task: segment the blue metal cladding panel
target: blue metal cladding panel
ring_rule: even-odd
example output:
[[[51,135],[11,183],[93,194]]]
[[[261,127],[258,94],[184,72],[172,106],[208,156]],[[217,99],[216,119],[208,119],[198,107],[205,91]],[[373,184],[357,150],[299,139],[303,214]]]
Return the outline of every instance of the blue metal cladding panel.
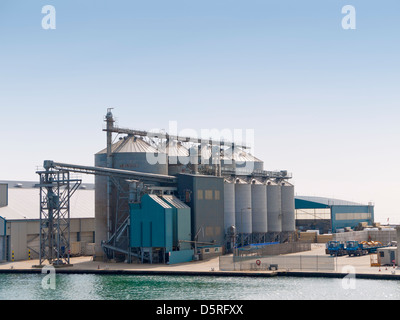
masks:
[[[141,205],[135,204],[130,204],[131,216],[131,227],[130,225],[131,233],[131,247],[158,247],[167,248],[167,250],[172,250],[173,232],[173,212],[172,208],[163,206],[148,195],[143,195]]]
[[[6,236],[6,220],[2,217],[0,215],[0,236]]]
[[[295,209],[312,209],[325,208],[329,208],[329,206],[321,203],[304,200],[295,198]]]
[[[374,207],[372,206],[363,205],[355,206],[356,205],[346,206],[331,206],[332,226],[332,230],[334,231],[337,229],[348,227],[354,228],[361,222],[366,222],[370,225],[372,225],[374,221]]]
[[[193,260],[193,249],[188,249],[190,250],[185,250],[175,251],[169,252],[169,260],[168,264],[174,264],[179,263],[188,262]]]
[[[185,242],[180,242],[180,240],[189,241],[191,240],[191,211],[190,207],[186,205],[175,197],[173,196],[164,196],[161,198],[171,206],[173,211],[173,236],[174,234],[173,242],[173,246],[180,246],[181,250],[190,249],[192,244]]]
[[[146,221],[144,218],[143,221],[141,223],[141,230],[142,240],[141,238],[142,246],[145,247],[152,247],[152,222],[150,221]]]
[[[162,246],[166,248],[166,251],[172,251],[173,245],[173,212],[172,208],[170,209],[165,209],[165,216],[164,214],[165,219],[164,226],[164,246]]]

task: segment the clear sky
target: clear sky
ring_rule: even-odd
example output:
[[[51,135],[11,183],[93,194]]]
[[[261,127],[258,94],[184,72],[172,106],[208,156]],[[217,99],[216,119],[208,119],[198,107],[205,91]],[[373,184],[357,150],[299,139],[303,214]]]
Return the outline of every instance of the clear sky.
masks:
[[[120,126],[141,129],[168,128],[169,121],[177,121],[179,129],[253,129],[255,136],[254,154],[265,162],[265,170],[287,170],[292,173],[297,194],[334,197],[359,202],[375,202],[376,221],[400,222],[400,210],[397,202],[400,195],[399,107],[400,45],[400,0],[371,1],[367,0],[290,0],[151,0],[147,1],[1,0],[0,5],[0,180],[37,180],[36,169],[46,159],[92,166],[95,153],[105,147],[103,120],[107,107],[113,107]],[[56,30],[42,29],[42,8],[52,4],[56,10]],[[352,4],[356,10],[356,30],[342,29],[342,8]]]

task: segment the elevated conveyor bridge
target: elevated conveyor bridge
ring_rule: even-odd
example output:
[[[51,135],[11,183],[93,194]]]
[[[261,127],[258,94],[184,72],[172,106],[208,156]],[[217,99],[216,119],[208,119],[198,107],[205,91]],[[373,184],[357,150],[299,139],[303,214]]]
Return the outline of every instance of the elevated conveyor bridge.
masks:
[[[87,166],[63,163],[50,160],[45,160],[43,165],[44,169],[36,172],[40,175],[40,183],[36,185],[40,190],[40,252],[39,257],[40,265],[43,265],[45,260],[54,265],[69,265],[70,259],[70,199],[81,183],[81,179],[75,179],[71,178],[70,173],[77,173],[104,176],[108,177],[112,181],[119,191],[123,192],[120,182],[121,179],[135,181],[137,186],[141,183],[149,183],[160,182],[167,185],[176,183],[176,177],[167,175],[156,174],[117,169],[92,166]],[[122,217],[121,223],[116,223],[115,232],[101,245],[109,258],[112,252],[120,252],[125,254],[129,251],[127,245],[121,248],[116,245],[118,240],[124,233],[128,232],[128,225],[129,221],[128,217]],[[110,214],[107,215],[109,220]]]

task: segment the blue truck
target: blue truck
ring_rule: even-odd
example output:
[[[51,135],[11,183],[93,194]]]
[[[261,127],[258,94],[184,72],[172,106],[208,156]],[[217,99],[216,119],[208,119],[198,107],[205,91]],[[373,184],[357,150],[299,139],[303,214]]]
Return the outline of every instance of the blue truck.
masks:
[[[386,247],[380,242],[378,241],[360,241],[362,242],[356,241],[347,241],[346,244],[346,250],[348,255],[351,256],[357,256],[366,255],[372,253],[376,253],[378,248]]]
[[[379,241],[358,241],[352,240],[345,243],[338,241],[331,241],[327,242],[326,247],[326,254],[330,254],[332,256],[344,256],[342,255],[357,256],[366,255],[372,253],[376,253],[378,248],[386,247]]]
[[[328,241],[326,245],[326,254],[330,254],[332,256],[342,256],[347,254],[346,247],[345,249],[345,244],[339,241]]]

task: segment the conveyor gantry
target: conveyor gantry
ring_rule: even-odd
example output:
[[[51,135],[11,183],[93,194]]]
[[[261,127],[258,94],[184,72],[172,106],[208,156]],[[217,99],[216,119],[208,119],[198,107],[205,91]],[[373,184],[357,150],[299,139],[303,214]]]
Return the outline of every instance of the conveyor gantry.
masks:
[[[70,257],[70,199],[81,183],[81,179],[73,179],[69,176],[71,172],[95,175],[106,176],[112,180],[117,187],[121,189],[119,182],[120,179],[129,180],[134,180],[147,183],[156,182],[160,182],[164,184],[171,184],[176,182],[176,177],[167,175],[156,174],[101,167],[70,164],[57,162],[50,160],[44,160],[44,170],[37,171],[40,177],[40,183],[36,185],[40,190],[40,248],[39,253],[40,266],[47,259],[51,265],[69,265]],[[117,238],[126,230],[128,219],[124,219],[122,224],[116,229],[116,233],[111,236],[103,246],[104,249],[114,250],[111,241]]]

